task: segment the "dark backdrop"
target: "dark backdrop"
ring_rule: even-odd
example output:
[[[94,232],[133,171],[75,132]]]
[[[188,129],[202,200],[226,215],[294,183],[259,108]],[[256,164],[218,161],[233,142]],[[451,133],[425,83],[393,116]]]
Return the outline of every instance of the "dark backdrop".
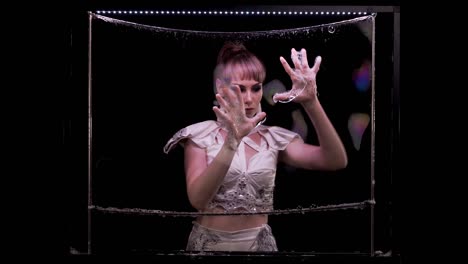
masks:
[[[179,36],[121,26],[111,26],[101,21],[94,21],[93,34],[93,93],[93,159],[92,164],[94,205],[188,211],[192,210],[187,201],[183,176],[182,149],[178,148],[168,155],[162,154],[162,146],[178,129],[189,124],[214,117],[211,108],[213,97],[211,75],[217,51],[224,39]],[[317,33],[314,35],[327,34],[328,38],[305,39],[300,36],[289,36],[284,38],[246,40],[246,45],[264,60],[268,70],[267,82],[273,78],[280,78],[288,87],[288,81],[278,60],[280,54],[289,60],[290,48],[307,47],[310,58],[320,54],[324,59],[319,75],[320,100],[343,140],[350,158],[349,168],[339,172],[329,173],[295,170],[282,166],[278,168],[275,208],[280,209],[302,206],[361,201],[370,197],[370,131],[366,130],[361,152],[354,149],[347,127],[348,116],[354,112],[370,112],[370,94],[362,94],[352,88],[351,73],[363,58],[368,58],[371,52],[369,40],[353,27],[348,27],[337,34]],[[69,171],[73,183],[70,218],[70,245],[82,252],[86,250],[87,140],[87,15],[82,12],[75,14],[73,26],[72,78],[68,109],[70,114],[65,124],[69,154]],[[342,211],[297,215],[271,216],[271,222],[280,250],[292,251],[345,252],[367,252],[369,248],[369,211],[346,210]],[[376,152],[377,204],[376,241],[377,249],[391,249],[391,151],[391,109],[393,77],[392,53],[393,49],[393,13],[379,13],[376,19]],[[95,252],[133,252],[141,250],[172,250],[184,248],[192,219],[154,216],[110,215],[95,213],[93,217],[93,246]],[[172,28],[190,28],[196,30],[233,31],[266,30],[307,26],[341,20],[334,17],[289,17],[283,20],[276,17],[213,17],[199,16],[190,18],[147,16],[126,16],[121,19]],[[262,105],[268,115],[267,124],[291,128],[290,112],[299,108],[291,104],[271,106],[264,101]],[[313,144],[315,138],[311,126],[307,140]]]

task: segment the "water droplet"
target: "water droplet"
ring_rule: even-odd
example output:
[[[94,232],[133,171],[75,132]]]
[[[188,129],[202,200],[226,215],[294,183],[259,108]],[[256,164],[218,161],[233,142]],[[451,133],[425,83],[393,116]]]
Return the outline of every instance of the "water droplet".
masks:
[[[328,28],[328,32],[332,34],[335,32],[335,27],[333,26],[329,26]]]

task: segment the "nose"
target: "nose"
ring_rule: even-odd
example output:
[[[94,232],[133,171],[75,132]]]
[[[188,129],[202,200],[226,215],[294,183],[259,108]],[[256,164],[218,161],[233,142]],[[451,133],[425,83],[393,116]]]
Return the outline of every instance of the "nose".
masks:
[[[250,91],[246,91],[244,94],[244,104],[249,105],[252,101],[252,96]]]

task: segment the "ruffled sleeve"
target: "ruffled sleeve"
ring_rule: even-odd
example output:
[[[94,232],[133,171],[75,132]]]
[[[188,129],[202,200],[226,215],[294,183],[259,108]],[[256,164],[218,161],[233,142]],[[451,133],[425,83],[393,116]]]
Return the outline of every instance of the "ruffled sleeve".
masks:
[[[274,149],[281,150],[285,150],[288,145],[288,144],[296,138],[299,138],[302,142],[303,140],[298,133],[296,133],[281,127],[275,126],[268,127],[264,126],[261,126],[259,130],[260,134],[264,137],[270,147]]]
[[[199,122],[183,128],[173,135],[171,139],[167,142],[163,149],[166,154],[174,148],[178,143],[182,146],[184,146],[185,140],[189,138],[198,146],[202,148],[206,148],[214,143],[216,135],[216,131],[219,127],[218,123],[212,120],[207,121]]]

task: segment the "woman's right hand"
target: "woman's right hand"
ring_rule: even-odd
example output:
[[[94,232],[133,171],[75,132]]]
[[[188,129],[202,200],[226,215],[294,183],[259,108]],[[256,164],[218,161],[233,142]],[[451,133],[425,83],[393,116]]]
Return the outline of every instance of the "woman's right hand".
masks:
[[[228,132],[227,136],[225,140],[232,149],[236,149],[244,136],[248,135],[253,128],[267,115],[264,112],[258,113],[252,118],[246,117],[244,104],[239,86],[226,84],[221,86],[219,89],[219,93],[216,94],[216,98],[220,106],[221,107],[213,107],[213,110],[220,121],[221,121]]]

